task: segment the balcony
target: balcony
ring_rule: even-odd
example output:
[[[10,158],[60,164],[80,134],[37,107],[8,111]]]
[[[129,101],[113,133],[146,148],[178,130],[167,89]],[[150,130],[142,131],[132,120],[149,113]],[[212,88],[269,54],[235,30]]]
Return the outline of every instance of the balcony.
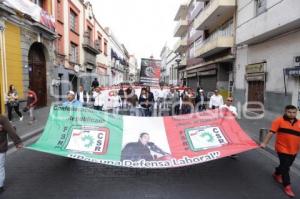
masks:
[[[275,37],[281,35],[297,29],[300,27],[300,0],[291,0],[289,1],[281,1],[278,3],[270,3],[268,1],[264,12],[260,13],[253,12],[253,5],[246,6],[242,11],[238,12],[238,17],[236,35],[236,43],[239,45],[251,45],[259,43]]]
[[[213,33],[205,40],[196,47],[195,57],[205,58],[212,55],[220,52],[226,49],[231,48],[234,46],[233,28],[233,24],[231,23],[226,27],[218,30]]]
[[[174,46],[174,52],[177,53],[185,53],[186,49],[187,51],[188,45],[188,40],[186,36],[184,39],[180,39]]]
[[[100,54],[100,49],[99,51],[100,45],[100,44],[98,40],[97,40],[94,42],[91,40],[89,36],[84,36],[84,41],[83,45],[82,45],[84,49],[90,53],[95,55]]]
[[[180,20],[178,23],[178,24],[175,29],[174,33],[174,37],[181,37],[187,32],[188,28],[188,21],[186,20]]]
[[[186,4],[181,4],[178,10],[174,20],[177,21],[179,21],[181,19],[185,19],[188,13],[188,5]]]
[[[222,24],[232,18],[234,14],[236,4],[235,0],[211,0],[209,3],[200,14],[197,18],[194,23],[194,27],[198,30],[209,30],[211,31],[216,29]]]
[[[187,66],[187,57],[186,56],[181,60],[180,65],[181,66]]]

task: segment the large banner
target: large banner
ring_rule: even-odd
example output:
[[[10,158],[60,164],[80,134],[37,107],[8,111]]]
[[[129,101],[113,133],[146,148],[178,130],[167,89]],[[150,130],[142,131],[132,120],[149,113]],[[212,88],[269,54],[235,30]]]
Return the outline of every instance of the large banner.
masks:
[[[141,61],[140,81],[140,84],[143,85],[156,86],[159,84],[160,76],[161,62],[160,60],[148,59],[142,58]]]
[[[36,143],[28,147],[30,149],[71,158],[76,159],[109,165],[136,168],[164,168],[181,167],[206,162],[257,148],[256,143],[247,136],[237,123],[232,115],[228,112],[210,111],[174,117],[137,117],[116,115],[85,108],[80,108],[53,106],[50,113],[44,132]]]
[[[55,18],[51,15],[45,11],[39,6],[31,1],[27,0],[4,0],[3,3],[7,6],[14,9],[19,11],[27,15],[31,16],[32,19],[44,25],[53,31],[55,30]]]

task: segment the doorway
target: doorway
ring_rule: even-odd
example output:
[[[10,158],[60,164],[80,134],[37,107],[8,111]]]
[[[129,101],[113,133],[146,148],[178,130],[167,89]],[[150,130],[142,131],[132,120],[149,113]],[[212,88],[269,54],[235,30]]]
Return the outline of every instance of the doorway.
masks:
[[[247,108],[260,108],[262,107],[258,104],[254,104],[257,102],[261,102],[260,103],[264,104],[264,98],[265,82],[263,81],[249,81],[248,84],[248,103],[252,103],[250,104],[248,104]]]
[[[43,107],[47,105],[47,97],[46,76],[46,61],[44,53],[44,49],[43,44],[39,43],[34,43],[30,48],[28,57],[29,69],[29,85],[32,90],[36,92],[38,100],[36,107]]]

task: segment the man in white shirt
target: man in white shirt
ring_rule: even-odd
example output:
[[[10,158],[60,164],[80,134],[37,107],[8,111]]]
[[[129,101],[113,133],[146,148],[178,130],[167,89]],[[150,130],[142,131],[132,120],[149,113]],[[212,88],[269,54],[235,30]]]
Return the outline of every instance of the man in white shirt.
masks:
[[[218,90],[216,89],[210,99],[209,106],[210,109],[216,109],[220,107],[224,104],[223,99],[224,98],[220,95]]]
[[[95,110],[99,110],[102,111],[104,104],[104,97],[102,93],[101,92],[99,87],[97,87],[94,92],[93,94],[94,102],[94,108]]]
[[[156,92],[156,96],[154,97],[156,97],[155,101],[156,101],[157,113],[158,117],[160,115],[163,108],[166,108],[164,107],[164,103],[166,96],[166,92],[163,87],[162,85],[161,85],[159,90]]]
[[[77,100],[81,102],[83,105],[83,106],[87,106],[89,102],[89,96],[88,92],[85,91],[82,84],[81,86],[80,84],[79,91],[77,94]]]
[[[225,104],[220,107],[221,110],[229,111],[236,117],[238,116],[237,109],[237,108],[232,105],[233,101],[233,98],[232,97],[228,97],[226,100]]]

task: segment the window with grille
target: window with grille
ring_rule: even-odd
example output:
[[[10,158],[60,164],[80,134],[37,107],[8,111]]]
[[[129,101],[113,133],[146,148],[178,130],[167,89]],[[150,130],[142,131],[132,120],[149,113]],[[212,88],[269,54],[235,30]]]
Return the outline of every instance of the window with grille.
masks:
[[[70,29],[75,32],[76,32],[76,20],[77,16],[75,12],[71,10],[70,11]]]
[[[70,45],[70,57],[69,61],[73,63],[77,63],[78,59],[78,54],[77,56],[78,51],[78,48],[76,44],[72,43]]]

